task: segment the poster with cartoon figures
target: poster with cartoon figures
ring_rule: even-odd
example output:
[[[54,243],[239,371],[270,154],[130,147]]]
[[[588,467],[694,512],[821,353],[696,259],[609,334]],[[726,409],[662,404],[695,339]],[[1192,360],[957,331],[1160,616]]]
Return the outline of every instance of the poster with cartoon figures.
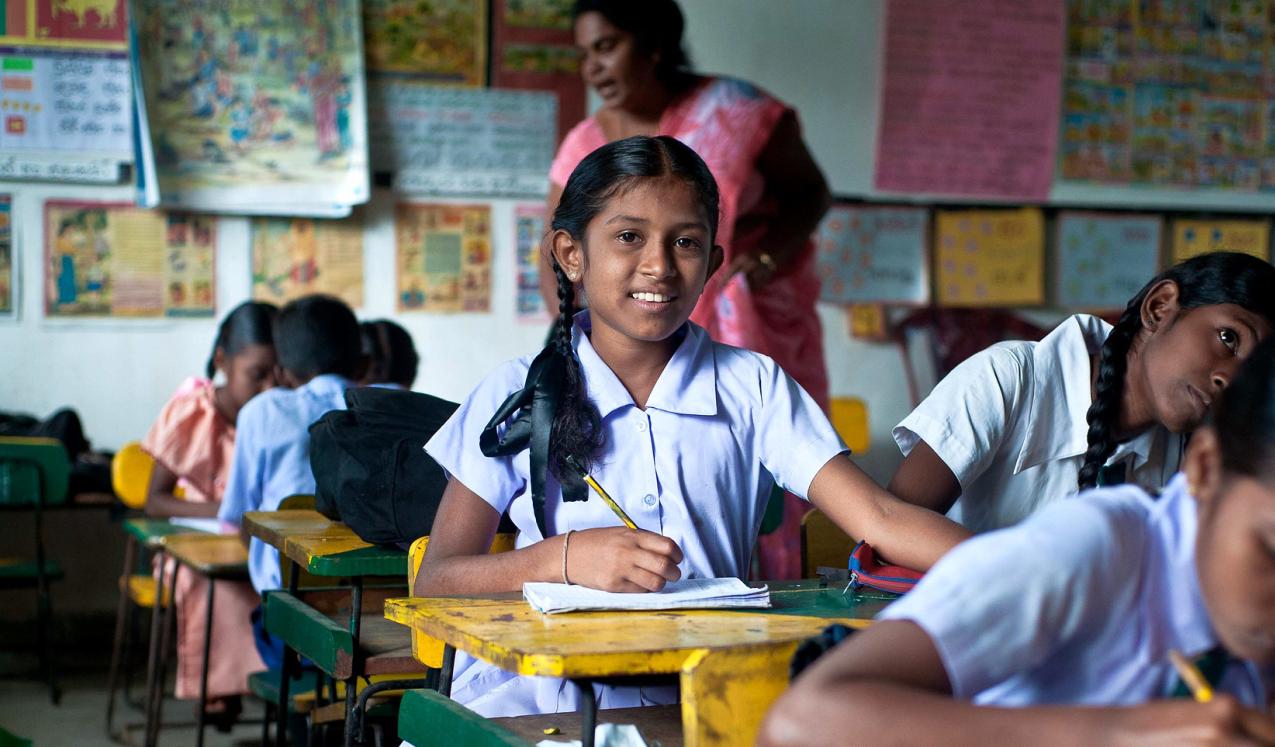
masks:
[[[395,223],[397,267],[397,307],[399,311],[451,312],[485,312],[490,310],[491,282],[491,213],[489,205],[470,205],[399,203],[396,207]]]
[[[1057,217],[1055,301],[1061,307],[1099,311],[1121,310],[1158,271],[1162,238],[1162,220],[1154,215],[1118,215],[1063,211]]]
[[[540,253],[541,241],[545,233],[545,206],[541,204],[520,204],[515,210],[516,315],[520,322],[544,322],[549,320],[550,316],[540,292]]]
[[[836,205],[825,216],[816,235],[819,271],[822,278],[821,301],[840,304],[883,303],[910,305],[925,304],[929,297],[928,259],[927,252],[928,214],[924,208],[900,208]]]
[[[196,3],[189,0],[140,0],[134,4],[138,68],[144,96],[138,105],[145,114],[142,153],[148,155],[141,184],[143,201],[215,212],[308,216],[348,214],[350,206],[369,198],[362,40],[358,1],[263,0],[251,3],[217,0]]]
[[[1275,150],[1271,146],[1275,122],[1270,101],[1275,89],[1275,6],[1266,0],[1067,0],[1067,26],[1059,174],[1064,180],[1246,191],[1275,190]]]
[[[307,294],[322,293],[337,296],[354,309],[363,306],[364,267],[363,233],[361,223],[355,220],[322,220],[303,218],[257,218],[252,221],[252,296],[254,300],[265,301],[281,305]]]
[[[0,194],[0,318],[9,317],[15,315],[16,303],[15,278],[17,274],[14,269],[12,210],[12,194]]]
[[[938,303],[943,306],[982,307],[1038,305],[1044,303],[1044,221],[1042,212],[1034,207],[1015,210],[941,210],[936,212],[936,287]]]
[[[371,71],[409,74],[415,79],[435,83],[480,87],[486,84],[488,27],[487,0],[362,0],[368,67]]]
[[[129,204],[50,201],[45,203],[45,311],[49,317],[134,317],[213,316],[215,307],[214,262],[216,236],[215,218],[141,209]]]
[[[1211,252],[1226,251],[1245,253],[1269,261],[1270,257],[1270,223],[1264,220],[1224,220],[1180,219],[1174,221],[1169,263],[1175,264],[1195,256]]]

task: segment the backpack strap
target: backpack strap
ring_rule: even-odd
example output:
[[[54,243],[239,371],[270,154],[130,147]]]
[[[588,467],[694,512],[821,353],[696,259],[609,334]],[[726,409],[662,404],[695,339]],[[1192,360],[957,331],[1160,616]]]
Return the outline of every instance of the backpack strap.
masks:
[[[561,383],[565,375],[565,366],[561,355],[551,347],[542,351],[531,363],[524,388],[511,394],[492,416],[480,435],[479,448],[486,457],[511,456],[530,446],[530,472],[534,516],[542,536],[548,538],[545,517],[545,487],[549,464],[549,450],[552,425],[561,395]],[[582,482],[561,480],[563,501],[587,501],[587,488]],[[503,436],[498,435],[498,427],[509,421]]]

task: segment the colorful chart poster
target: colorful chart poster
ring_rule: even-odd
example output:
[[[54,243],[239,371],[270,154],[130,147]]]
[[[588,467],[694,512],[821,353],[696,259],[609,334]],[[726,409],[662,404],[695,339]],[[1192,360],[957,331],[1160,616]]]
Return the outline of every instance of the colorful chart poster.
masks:
[[[16,298],[14,261],[12,213],[12,194],[0,194],[0,317],[9,317],[14,315],[16,307]]]
[[[891,0],[886,6],[883,94],[876,154],[875,189],[888,192],[1045,199],[1052,184],[1057,139],[1064,15],[1055,0],[1025,0],[1013,4],[991,0]]]
[[[490,310],[491,284],[491,213],[488,205],[467,205],[399,203],[396,208],[395,230],[396,238],[398,310],[434,312],[485,312]]]
[[[1026,208],[1015,210],[936,211],[936,286],[938,304],[945,306],[982,307],[1038,305],[1044,303],[1044,221],[1040,209]]]
[[[354,309],[363,306],[364,266],[363,230],[360,222],[353,220],[320,220],[304,218],[257,218],[252,221],[252,296],[254,300],[265,301],[281,305],[302,296],[318,293],[333,295],[340,298]]]
[[[556,102],[553,94],[536,91],[511,91],[433,86],[381,76],[373,81],[369,106],[369,128],[374,171],[394,174],[394,187],[402,192],[419,195],[500,196],[544,196],[548,188],[548,173],[555,151]]]
[[[929,296],[928,260],[928,212],[922,208],[900,208],[836,205],[826,215],[816,235],[819,270],[822,280],[821,301],[840,304],[883,303],[917,305],[927,303]]]
[[[46,314],[51,317],[107,316],[112,317],[213,316],[215,303],[215,218],[144,210],[128,204],[50,201],[45,203]]]
[[[143,202],[188,207],[210,212],[286,215],[342,215],[369,197],[362,41],[357,0],[297,3],[290,0],[264,0],[252,3],[219,2],[194,6],[185,0],[139,0],[134,6],[145,128],[141,150],[150,157],[141,167],[154,178],[144,183]]]
[[[363,0],[363,13],[368,69],[380,72],[408,73],[417,78],[433,82],[478,87],[485,85],[487,62],[487,2],[483,0]]]
[[[574,125],[584,119],[586,111],[586,90],[579,71],[579,54],[574,45],[571,0],[495,0],[493,14],[493,47],[492,86],[504,89],[544,90],[555,93],[558,101],[557,138],[558,143]]]
[[[1183,219],[1174,221],[1169,264],[1175,264],[1198,255],[1221,251],[1240,252],[1270,261],[1270,223],[1264,220],[1208,220]]]
[[[1275,188],[1275,151],[1272,147],[1270,93],[1275,92],[1272,59],[1275,55],[1275,7],[1262,0],[1066,0],[1068,21],[1059,170],[1062,179],[1120,184],[1213,188],[1246,191]]]
[[[515,210],[516,315],[520,322],[541,322],[550,320],[550,315],[545,306],[539,287],[540,271],[541,242],[545,234],[545,206],[541,204],[520,204]]]
[[[1057,216],[1056,263],[1056,304],[1062,307],[1101,311],[1122,309],[1158,271],[1163,232],[1161,218],[1151,215],[1117,215],[1063,211]]]

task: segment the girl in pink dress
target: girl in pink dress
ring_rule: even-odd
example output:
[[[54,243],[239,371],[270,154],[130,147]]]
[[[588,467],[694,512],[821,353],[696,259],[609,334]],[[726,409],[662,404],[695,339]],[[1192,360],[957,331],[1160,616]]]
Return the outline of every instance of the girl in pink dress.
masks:
[[[271,328],[276,308],[271,304],[249,302],[239,305],[222,321],[207,369],[207,378],[191,377],[184,382],[165,406],[141,445],[155,460],[145,508],[148,517],[216,517],[233,453],[235,420],[241,407],[258,393],[274,385],[275,356]],[[247,675],[265,669],[255,648],[249,614],[260,602],[249,583],[217,580],[208,684],[209,711],[220,715],[219,721],[230,725],[239,711],[238,696],[247,691]],[[175,592],[178,630],[176,697],[199,698],[208,580],[196,573],[180,572]],[[225,376],[225,383],[216,387],[211,379],[219,369]],[[181,487],[181,498],[174,494]]]
[[[753,85],[736,79],[693,75],[681,44],[684,20],[674,0],[635,3],[624,0],[577,0],[574,11],[576,44],[582,51],[581,71],[586,83],[601,96],[604,108],[572,129],[562,143],[550,171],[549,212],[556,206],[567,178],[583,157],[607,142],[634,135],[671,135],[691,146],[707,163],[721,190],[720,243],[726,251],[726,267],[709,282],[691,318],[717,340],[770,355],[826,410],[828,403],[828,386],[820,326],[815,307],[820,288],[811,237],[831,201],[826,182],[802,140],[795,112]],[[760,538],[760,557],[764,579],[796,578],[800,573],[799,528],[805,505],[796,496],[785,495],[784,521],[778,530]],[[542,262],[541,287],[550,309],[558,308],[553,275]]]

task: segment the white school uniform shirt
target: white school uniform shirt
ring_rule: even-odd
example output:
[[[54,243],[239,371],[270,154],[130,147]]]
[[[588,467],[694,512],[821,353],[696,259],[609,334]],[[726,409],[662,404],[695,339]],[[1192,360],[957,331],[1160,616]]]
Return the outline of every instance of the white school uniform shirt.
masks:
[[[959,364],[891,433],[905,457],[919,441],[924,441],[953,472],[963,492],[948,516],[976,533],[1014,525],[1047,503],[1077,493],[1077,480],[1087,446],[1087,412],[1092,402],[1091,354],[1097,356],[1112,326],[1092,315],[1074,315],[1065,320],[1039,342],[1019,341],[997,343]],[[1127,481],[1151,489],[1162,488],[1178,469],[1183,446],[1183,438],[1158,425],[1119,445],[1106,464],[1126,463]]]
[[[1158,500],[1137,486],[1123,485],[1089,491],[1073,500],[1054,502],[1018,526],[972,538],[945,555],[910,593],[886,609],[879,619],[913,621],[931,637],[948,674],[954,696],[984,705],[1023,706],[1036,704],[1133,705],[1170,695],[1179,679],[1169,660],[1170,649],[1194,657],[1219,645],[1201,594],[1196,567],[1197,504],[1187,491],[1185,476],[1174,477]],[[1219,686],[1247,705],[1265,707],[1271,673],[1248,662],[1232,659]]]
[[[638,526],[673,539],[685,554],[680,567],[683,578],[744,577],[773,483],[804,497],[816,473],[832,458],[849,450],[811,397],[769,357],[712,341],[703,329],[689,321],[678,333],[684,337],[654,386],[644,410],[638,408],[619,379],[594,351],[587,335],[588,311],[577,314],[573,338],[589,397],[599,411],[606,442],[591,472]],[[523,387],[533,355],[506,363],[487,376],[424,447],[445,471],[502,513],[506,511],[519,530],[515,546],[522,548],[542,540],[532,508],[528,450],[509,457],[487,458],[479,450],[480,431],[507,397]],[[518,677],[458,654],[452,697],[487,716],[576,710],[576,688],[557,679]],[[549,475],[546,481],[545,524],[551,533],[621,525],[615,514],[594,495],[584,502],[562,502],[560,485]],[[601,688],[600,707],[622,707],[676,701],[676,690],[621,688]]]

